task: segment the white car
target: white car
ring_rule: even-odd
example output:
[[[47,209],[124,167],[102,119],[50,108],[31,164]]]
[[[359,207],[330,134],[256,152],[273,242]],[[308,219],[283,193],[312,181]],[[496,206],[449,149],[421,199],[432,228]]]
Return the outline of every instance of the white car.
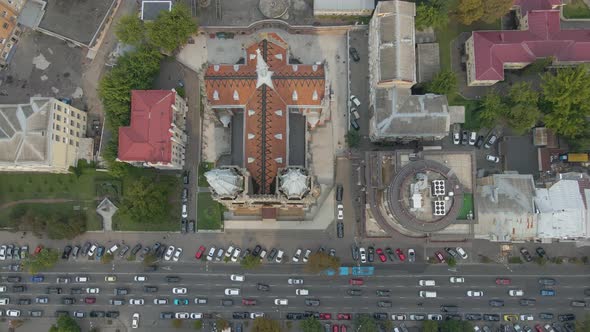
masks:
[[[203,314],[201,313],[190,313],[190,319],[201,319],[203,318]]]
[[[361,262],[362,263],[366,263],[367,261],[366,252],[365,248],[361,247],[360,246],[359,251]]]
[[[509,290],[508,292],[509,296],[516,297],[520,296],[524,296],[524,294],[523,290],[518,289],[516,290]]]
[[[230,277],[231,282],[232,281],[243,282],[245,281],[245,276],[243,275],[232,274]]]
[[[0,245],[0,260],[6,260],[6,251],[7,247],[6,245],[2,245],[1,247]]]
[[[499,163],[500,160],[499,157],[491,155],[486,155],[486,160],[494,163]]]
[[[130,299],[129,302],[129,304],[134,305],[144,305],[144,299]]]
[[[534,320],[534,316],[531,314],[524,314],[520,315],[520,320],[523,321],[530,321]]]
[[[240,255],[241,251],[241,249],[239,248],[235,248],[235,249],[231,257],[231,261],[233,262],[237,262],[238,259]]]
[[[0,298],[0,305],[9,305],[10,303],[10,298]]]
[[[160,305],[164,305],[168,304],[168,299],[164,298],[158,299],[157,298],[153,300],[154,304]]]
[[[284,251],[279,249],[278,252],[278,253],[275,260],[277,263],[281,263],[283,258],[284,252]]]
[[[308,262],[309,256],[311,254],[311,250],[307,249],[305,252],[304,256],[303,257],[303,262],[306,262],[304,263]]]
[[[86,288],[86,293],[91,294],[99,294],[100,290],[101,289],[94,287],[96,288]]]
[[[225,254],[225,258],[226,257],[230,258],[232,255],[234,248],[232,245],[230,245]]]
[[[139,322],[140,316],[139,318],[139,313],[134,313],[132,317],[132,327],[133,329],[137,329],[139,326]]]
[[[94,255],[97,248],[97,245],[95,244],[93,244],[90,248],[87,255],[89,256],[87,257],[92,257]]]
[[[304,284],[304,280],[301,278],[289,278],[288,280],[288,284],[291,285],[302,285]]]
[[[215,247],[211,247],[207,256],[206,259],[209,261],[213,260],[213,256],[214,258],[216,248]]]
[[[450,277],[449,279],[450,283],[465,283],[465,278],[463,277]]]
[[[117,277],[113,275],[108,275],[110,276],[105,276],[105,282],[115,282],[117,281]]]
[[[453,144],[458,145],[460,144],[460,133],[456,132],[454,132],[453,135]]]
[[[147,277],[142,275],[138,275],[134,276],[134,281],[139,282],[143,282],[147,281]]]
[[[172,291],[173,293],[174,294],[186,294],[187,292],[187,288],[181,287],[175,287],[175,289],[174,287]]]
[[[21,315],[21,311],[20,310],[8,309],[10,310],[6,310],[6,316],[11,317],[19,317]]]
[[[7,287],[2,285],[1,287],[0,285],[0,293],[2,293],[7,291]]]
[[[182,204],[182,218],[188,218],[188,213],[187,206],[186,204]]]
[[[459,254],[462,259],[467,259],[468,257],[468,255],[462,247],[456,247],[456,250],[458,254]]]
[[[174,253],[175,247],[173,246],[169,246],[166,252],[164,257],[166,261],[169,261],[172,257]]]
[[[392,320],[397,321],[403,321],[407,320],[407,316],[404,314],[392,314],[391,317]]]
[[[442,321],[442,315],[438,314],[428,314],[427,317],[428,320],[438,321]]]
[[[484,293],[483,291],[482,291],[471,290],[467,291],[467,296],[470,297],[481,297],[485,294]]]
[[[309,290],[307,289],[296,289],[296,295],[304,296],[309,295]]]
[[[344,217],[343,210],[339,209],[338,212],[337,219],[340,221],[344,220]]]
[[[251,319],[260,318],[264,317],[264,313],[262,312],[252,312],[254,313],[250,313],[250,317]]]
[[[477,133],[475,132],[471,132],[469,138],[469,145],[475,145],[477,138]]]
[[[298,262],[299,262],[300,257],[302,253],[302,249],[297,249],[295,254],[293,255],[292,260],[292,261],[297,263]]]
[[[275,299],[274,302],[275,305],[284,305],[284,306],[288,305],[288,299]]]
[[[182,254],[183,250],[183,249],[179,247],[177,248],[176,249],[174,253],[173,260],[174,262],[178,262]]]
[[[187,312],[178,312],[175,314],[175,318],[178,319],[188,319],[190,318],[190,314]]]
[[[226,288],[224,292],[225,295],[232,296],[239,296],[240,294],[240,289],[236,288]]]

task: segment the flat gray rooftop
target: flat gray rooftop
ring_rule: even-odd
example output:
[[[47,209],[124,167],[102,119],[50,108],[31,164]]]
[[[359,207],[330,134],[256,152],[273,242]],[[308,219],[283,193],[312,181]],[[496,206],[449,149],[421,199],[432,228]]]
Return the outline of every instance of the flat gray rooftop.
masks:
[[[305,137],[306,125],[306,121],[305,117],[301,113],[289,112],[289,137],[288,166],[299,166],[306,167],[305,158],[305,152],[306,142]]]
[[[100,26],[109,9],[115,0],[48,0],[45,13],[39,25],[40,28],[47,30],[83,44],[89,45]]]

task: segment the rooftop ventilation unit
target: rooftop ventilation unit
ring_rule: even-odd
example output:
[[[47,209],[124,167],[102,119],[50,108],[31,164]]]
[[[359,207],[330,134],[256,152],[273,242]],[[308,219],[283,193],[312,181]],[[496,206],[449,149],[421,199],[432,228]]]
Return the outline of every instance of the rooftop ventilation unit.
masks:
[[[433,180],[432,183],[432,191],[434,196],[443,196],[446,194],[445,185],[445,181],[443,180]]]
[[[446,211],[445,206],[446,206],[446,202],[444,200],[442,201],[434,201],[434,210],[433,212],[434,216],[442,216],[446,215]]]

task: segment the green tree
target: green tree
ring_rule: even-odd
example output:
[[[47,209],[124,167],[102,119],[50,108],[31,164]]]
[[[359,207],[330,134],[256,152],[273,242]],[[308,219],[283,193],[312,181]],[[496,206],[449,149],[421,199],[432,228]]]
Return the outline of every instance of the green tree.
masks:
[[[160,48],[166,52],[171,52],[187,42],[188,38],[197,31],[197,26],[191,16],[189,9],[185,6],[180,4],[175,4],[170,12],[163,12],[158,16],[156,20],[147,24],[147,31],[150,42],[157,47]]]
[[[263,317],[257,317],[253,322],[252,331],[255,332],[280,332],[280,325],[278,321]]]
[[[523,134],[528,131],[534,126],[535,126],[541,116],[541,113],[537,106],[532,104],[518,104],[513,106],[507,116],[507,121],[510,127],[518,134]]]
[[[260,266],[261,262],[260,258],[252,255],[248,255],[242,259],[240,263],[243,268],[246,269],[254,269]]]
[[[41,271],[49,270],[55,266],[59,259],[59,255],[57,251],[53,249],[45,248],[35,255],[28,255],[26,259],[22,260],[23,268],[31,274],[35,274]]]
[[[432,81],[427,84],[426,87],[427,92],[437,94],[443,95],[447,95],[449,98],[454,95],[457,91],[457,78],[454,72],[447,70],[442,70],[434,77]]]
[[[448,256],[447,263],[449,267],[455,267],[457,264],[457,262],[455,258],[451,256],[449,258]]]
[[[81,332],[81,329],[77,322],[72,317],[68,316],[60,316],[57,320],[56,324],[52,325],[50,329],[49,328],[49,332]]]
[[[429,27],[437,28],[444,27],[448,22],[448,10],[447,1],[441,0],[429,0],[431,1],[426,1],[419,4],[416,9],[415,25],[417,30],[422,30]]]
[[[349,130],[346,136],[346,141],[349,147],[352,148],[356,148],[359,146],[360,142],[360,137],[361,139],[359,132],[356,130]]]
[[[527,82],[521,82],[513,84],[508,93],[510,101],[513,105],[520,104],[530,104],[537,105],[539,98],[539,93],[533,89],[531,84]]]
[[[318,320],[314,317],[310,317],[300,322],[300,327],[303,332],[322,332],[323,330],[322,326],[319,320]]]
[[[479,120],[483,127],[489,128],[494,126],[508,111],[508,107],[502,100],[499,94],[492,90],[492,91],[482,98],[481,107],[479,114]]]
[[[468,321],[446,320],[440,324],[440,332],[472,332],[473,328],[472,324]]]
[[[183,320],[179,319],[173,319],[172,322],[172,326],[177,329],[181,328],[183,324]]]
[[[357,314],[354,320],[355,331],[358,332],[373,332],[378,330],[377,325],[373,317],[368,314]]]
[[[129,15],[122,16],[115,26],[115,34],[120,41],[126,44],[137,46],[141,45],[145,38],[145,28],[142,21],[140,19],[136,14],[131,14]]]
[[[199,319],[199,320],[194,321],[193,326],[194,329],[197,330],[201,330],[203,327],[203,321]]]
[[[427,320],[426,322],[425,320],[422,326],[422,332],[438,332],[438,327],[439,329],[438,322],[436,321]]]
[[[486,22],[491,23],[499,19],[509,12],[513,4],[513,0],[484,0],[483,3],[483,15],[481,19]]]
[[[484,0],[486,1],[478,0],[459,0],[457,7],[457,16],[460,22],[465,25],[469,25],[483,17],[484,11],[483,2],[491,0]]]
[[[590,75],[588,72],[588,67],[584,65],[558,69],[556,73],[547,73],[543,75],[541,85],[543,93],[543,99],[547,106],[547,113],[544,118],[545,125],[557,134],[569,138],[576,138],[581,136],[585,132],[587,125],[586,117],[590,115],[590,103],[588,103],[590,96]]]
[[[154,182],[144,177],[131,183],[124,196],[120,208],[118,212],[126,216],[135,222],[147,223],[151,222],[154,223],[166,218],[170,207],[168,201],[168,193],[166,187],[160,184]]]
[[[226,320],[222,318],[217,318],[216,321],[216,325],[218,329],[219,330],[223,330],[228,328],[229,326],[229,322]]]
[[[340,260],[338,257],[334,257],[324,252],[315,252],[317,253],[312,253],[309,257],[308,261],[305,266],[305,271],[312,273],[318,273],[326,270],[327,269],[336,269],[340,267]]]

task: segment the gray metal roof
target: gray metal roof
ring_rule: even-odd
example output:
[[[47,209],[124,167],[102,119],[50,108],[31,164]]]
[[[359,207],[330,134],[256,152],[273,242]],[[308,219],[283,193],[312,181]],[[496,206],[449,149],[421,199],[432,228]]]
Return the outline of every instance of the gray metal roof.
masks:
[[[170,11],[172,6],[172,1],[157,1],[147,0],[142,2],[141,15],[141,19],[147,21],[155,20],[162,11]]]
[[[495,214],[508,212],[518,214],[534,212],[534,205],[535,189],[532,175],[528,174],[497,174],[492,175],[493,183],[488,185],[478,186],[479,189],[476,198],[478,214],[486,213]]]
[[[345,11],[343,12],[354,11],[373,10],[375,7],[375,0],[313,0],[314,7],[314,11]]]

